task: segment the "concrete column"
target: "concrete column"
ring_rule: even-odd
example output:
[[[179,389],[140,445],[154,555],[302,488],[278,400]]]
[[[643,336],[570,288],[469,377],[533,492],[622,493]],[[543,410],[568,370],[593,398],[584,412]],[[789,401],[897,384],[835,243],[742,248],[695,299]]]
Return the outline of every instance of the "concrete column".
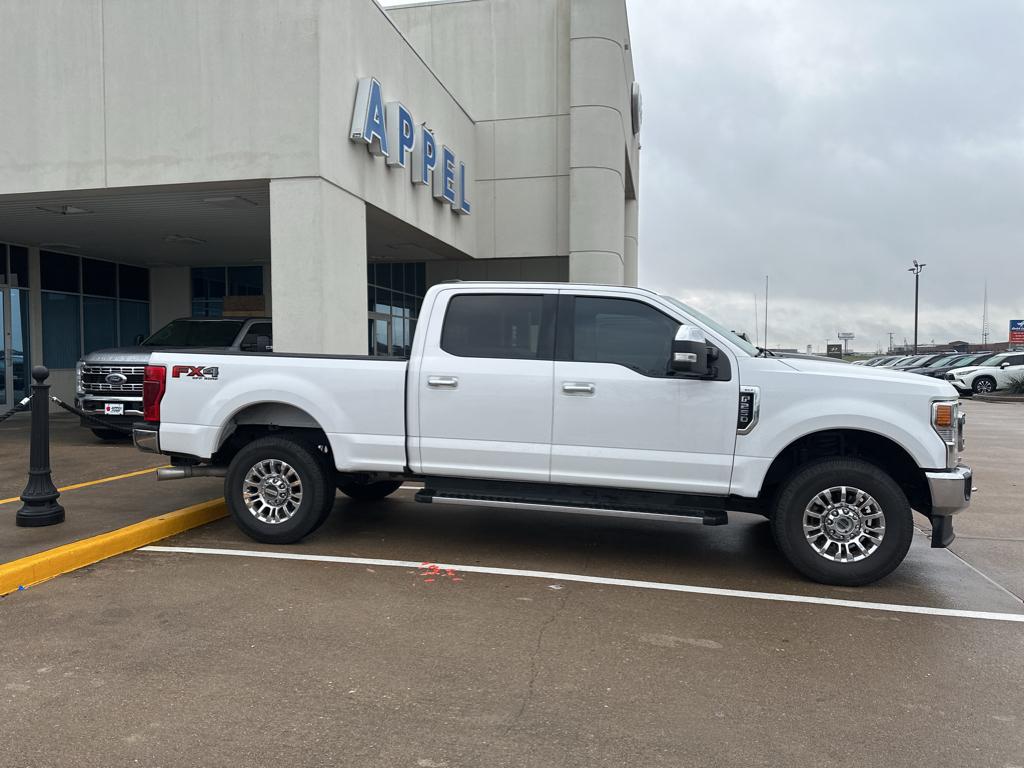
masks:
[[[624,259],[625,237],[625,164],[626,144],[623,116],[628,104],[623,63],[624,5],[620,0],[571,0],[570,41],[570,148],[569,167],[570,182],[569,275],[571,281],[622,284],[627,280]]]
[[[625,284],[634,287],[638,285],[638,202],[634,199],[626,199],[625,204],[625,235],[624,254]]]
[[[367,354],[366,215],[364,201],[319,178],[294,179],[270,180],[270,192],[272,283],[275,351],[344,354]]]
[[[154,333],[172,320],[191,316],[191,301],[190,268],[186,266],[176,266],[172,267],[150,267],[150,330]]]

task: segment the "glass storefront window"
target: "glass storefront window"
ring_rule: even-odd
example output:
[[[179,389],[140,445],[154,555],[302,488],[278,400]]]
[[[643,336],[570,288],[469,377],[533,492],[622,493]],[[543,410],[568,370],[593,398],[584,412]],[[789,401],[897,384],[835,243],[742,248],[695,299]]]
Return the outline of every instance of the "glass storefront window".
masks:
[[[381,320],[376,322],[377,334],[373,332],[374,320],[370,324],[371,329],[368,340],[370,354],[389,354],[402,356],[410,354],[416,320],[426,288],[425,263],[367,263],[368,297],[368,311],[388,316],[392,339],[390,351],[380,335]]]
[[[11,245],[9,248],[9,267],[7,271],[7,284],[12,287],[29,288],[28,269],[28,249],[21,246]],[[2,255],[3,245],[0,243],[0,261],[2,261]]]
[[[40,281],[44,364],[53,369],[73,368],[82,353],[131,343],[138,334],[149,335],[149,270],[145,268],[58,252],[40,251]],[[21,286],[27,285],[27,249],[10,245],[10,272]]]
[[[80,292],[79,267],[79,257],[68,254],[45,251],[40,251],[40,268],[41,288],[45,291],[56,291],[70,293],[76,293]]]
[[[18,395],[29,392],[32,384],[30,377],[31,367],[31,357],[29,335],[30,320],[29,305],[29,292],[25,290],[10,290],[12,335],[11,340],[12,374],[12,384],[13,392]]]
[[[150,328],[149,317],[149,302],[130,301],[122,300],[119,304],[119,338],[118,345],[123,346],[135,346],[140,336],[144,339],[148,337]]]
[[[263,266],[238,266],[222,267],[195,267],[191,269],[192,297],[192,317],[221,317],[223,313],[224,299],[228,296],[263,296]]]
[[[111,262],[82,258],[82,293],[108,297],[117,297],[117,265]]]
[[[89,352],[99,349],[114,347],[118,345],[117,324],[117,303],[114,299],[89,296],[83,296],[83,329],[84,351]]]
[[[59,293],[45,291],[41,292],[42,311],[43,359],[43,364],[51,369],[74,368],[81,354],[80,296],[76,294]]]
[[[248,266],[246,267],[227,267],[227,295],[234,296],[263,296],[263,268],[258,266]]]
[[[123,299],[148,302],[149,298],[149,269],[121,264],[118,267],[118,275],[119,297]]]

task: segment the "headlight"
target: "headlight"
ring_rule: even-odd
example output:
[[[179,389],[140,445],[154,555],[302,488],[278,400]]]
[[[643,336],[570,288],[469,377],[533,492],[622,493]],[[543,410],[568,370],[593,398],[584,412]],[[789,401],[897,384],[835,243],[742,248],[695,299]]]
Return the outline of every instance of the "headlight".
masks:
[[[78,361],[76,365],[76,393],[80,395],[84,395],[83,380],[83,361]]]
[[[952,467],[956,464],[959,442],[958,431],[962,423],[958,409],[958,401],[939,401],[933,403],[931,421],[933,428],[946,445],[947,461],[947,467]]]

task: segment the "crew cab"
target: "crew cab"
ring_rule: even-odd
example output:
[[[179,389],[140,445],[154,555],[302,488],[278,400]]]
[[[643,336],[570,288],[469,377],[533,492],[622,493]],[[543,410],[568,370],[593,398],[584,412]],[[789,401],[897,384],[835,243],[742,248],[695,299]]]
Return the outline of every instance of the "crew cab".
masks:
[[[159,471],[161,479],[224,475],[226,502],[237,525],[258,542],[291,543],[311,534],[332,511],[335,488],[360,501],[380,499],[396,491],[406,478],[423,481],[416,501],[725,524],[731,511],[767,516],[781,553],[803,574],[822,583],[863,585],[889,574],[904,559],[913,537],[912,507],[932,520],[932,546],[947,546],[953,539],[952,516],[970,504],[973,472],[959,462],[964,423],[955,391],[947,382],[880,369],[770,355],[678,300],[636,288],[571,284],[455,282],[436,285],[426,293],[409,359],[332,355],[154,350],[144,375],[145,419],[133,432],[138,448],[168,455],[173,466]]]
[[[242,318],[180,318],[172,321],[147,338],[137,337],[135,346],[98,350],[85,354],[76,366],[76,407],[87,416],[81,419],[81,426],[91,429],[95,436],[103,440],[123,439],[124,434],[118,427],[129,427],[142,416],[144,368],[154,350],[169,347],[202,349],[209,352],[232,351],[272,351],[272,324],[269,318]]]

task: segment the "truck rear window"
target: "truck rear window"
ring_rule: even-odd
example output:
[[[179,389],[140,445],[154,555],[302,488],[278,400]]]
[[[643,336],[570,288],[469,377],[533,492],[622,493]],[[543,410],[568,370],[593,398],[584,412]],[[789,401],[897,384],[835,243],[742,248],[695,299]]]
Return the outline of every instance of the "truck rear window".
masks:
[[[156,332],[143,342],[142,346],[151,347],[157,346],[180,347],[231,347],[245,320],[234,321],[228,320],[199,320],[185,319],[173,321]]]
[[[485,295],[460,295],[453,297],[449,303],[442,331],[441,348],[451,354],[464,357],[529,359],[539,359],[540,333],[543,311],[543,295],[530,295],[489,294]]]

